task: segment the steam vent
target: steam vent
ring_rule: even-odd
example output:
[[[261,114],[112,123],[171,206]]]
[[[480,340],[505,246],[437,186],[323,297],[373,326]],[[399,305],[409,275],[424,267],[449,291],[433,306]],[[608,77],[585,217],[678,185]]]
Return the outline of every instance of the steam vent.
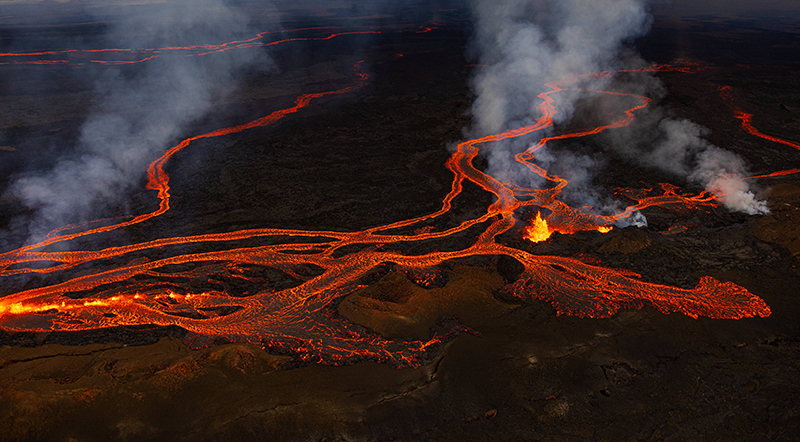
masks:
[[[642,0],[235,1],[231,0],[110,1],[0,1],[0,441],[800,441],[800,35],[800,5],[790,1],[649,3]]]

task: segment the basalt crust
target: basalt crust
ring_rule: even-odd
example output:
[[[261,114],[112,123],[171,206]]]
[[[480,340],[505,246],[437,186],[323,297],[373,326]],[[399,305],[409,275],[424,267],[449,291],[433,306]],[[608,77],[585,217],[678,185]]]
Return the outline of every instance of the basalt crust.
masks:
[[[389,339],[408,338],[425,340],[429,338],[429,329],[435,325],[438,318],[445,315],[454,315],[465,325],[477,329],[482,325],[510,310],[513,306],[498,301],[493,295],[505,285],[505,280],[492,268],[486,269],[457,265],[449,273],[447,284],[443,287],[427,289],[415,284],[402,272],[391,272],[375,284],[347,296],[339,306],[339,313],[351,321],[369,328]]]

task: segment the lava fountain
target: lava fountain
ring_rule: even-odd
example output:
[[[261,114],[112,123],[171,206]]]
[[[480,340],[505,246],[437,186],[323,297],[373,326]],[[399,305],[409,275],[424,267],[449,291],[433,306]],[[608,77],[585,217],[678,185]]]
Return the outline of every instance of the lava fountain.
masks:
[[[537,212],[537,215],[530,225],[526,227],[523,236],[524,239],[534,242],[539,242],[546,241],[550,237],[552,233],[549,228],[546,220],[542,219],[541,212]]]

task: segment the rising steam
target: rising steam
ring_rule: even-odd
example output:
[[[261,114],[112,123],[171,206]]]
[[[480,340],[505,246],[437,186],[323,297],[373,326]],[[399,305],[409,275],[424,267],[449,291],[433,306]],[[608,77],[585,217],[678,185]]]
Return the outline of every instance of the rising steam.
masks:
[[[546,83],[558,80],[568,75],[619,69],[623,67],[622,54],[634,64],[642,62],[624,46],[629,40],[647,33],[651,19],[642,0],[472,0],[472,6],[476,27],[471,49],[472,55],[480,61],[472,85],[477,97],[472,108],[474,135],[485,135],[529,124],[538,117],[539,94],[546,90]],[[641,122],[637,130],[609,130],[607,148],[634,162],[671,173],[713,192],[729,209],[754,214],[768,212],[765,202],[757,200],[742,179],[747,173],[743,160],[734,154],[712,145],[703,138],[707,130],[689,121],[668,118],[657,111],[650,111],[645,121],[651,125],[643,130]],[[599,166],[597,157],[565,152],[548,152],[543,149],[536,153],[537,164],[571,181],[562,194],[566,202],[613,210],[615,203],[602,197],[589,186],[592,174]],[[512,157],[536,141],[529,139],[499,143],[488,150],[489,174],[498,179],[528,187],[544,184],[538,176],[533,176]],[[579,91],[558,93],[558,113],[554,118],[555,123],[567,123],[572,117],[576,103],[587,95]],[[629,85],[645,95],[653,95],[662,87],[655,78],[642,75],[638,84]],[[599,89],[608,85],[611,79],[594,80],[587,88]],[[636,220],[627,220],[640,225],[644,217],[637,213]],[[649,139],[641,138],[642,133],[651,134]]]
[[[33,212],[27,224],[31,240],[35,240],[53,228],[69,223],[86,220],[97,208],[107,204],[119,204],[120,197],[133,186],[140,184],[147,164],[168,148],[188,125],[209,113],[214,103],[234,88],[235,74],[259,61],[261,66],[270,65],[261,50],[220,52],[205,56],[190,56],[180,51],[163,51],[160,57],[132,68],[105,68],[96,81],[96,98],[92,112],[81,128],[77,146],[60,148],[61,158],[50,172],[28,175],[17,178],[8,192]],[[182,0],[167,2],[145,15],[130,17],[114,26],[107,35],[108,47],[131,48],[157,48],[187,44],[220,43],[255,34],[248,26],[247,17],[221,0]]]
[[[617,67],[619,47],[623,41],[644,34],[649,26],[649,18],[640,2],[632,0],[472,0],[476,26],[472,49],[479,58],[483,67],[479,68],[473,82],[477,97],[472,109],[475,120],[475,130],[485,133],[496,133],[511,126],[528,123],[538,115],[532,115],[539,101],[537,95],[546,90],[545,83],[557,80],[571,73],[585,73]],[[570,101],[559,104],[560,113],[558,119],[563,121],[571,116],[571,106],[579,97],[573,96]]]
[[[631,161],[646,166],[655,168],[702,186],[714,194],[728,209],[751,214],[764,214],[769,213],[766,202],[757,200],[747,184],[742,178],[748,175],[747,168],[742,158],[735,154],[711,144],[703,137],[708,134],[708,130],[688,120],[665,117],[658,109],[642,114],[638,122],[631,127],[606,134],[606,145],[612,150]]]

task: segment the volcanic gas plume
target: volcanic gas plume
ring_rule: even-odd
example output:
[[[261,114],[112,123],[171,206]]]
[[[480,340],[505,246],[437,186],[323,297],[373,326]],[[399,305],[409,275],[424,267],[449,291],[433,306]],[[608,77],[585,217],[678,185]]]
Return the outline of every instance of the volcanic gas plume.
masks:
[[[477,96],[472,109],[475,122],[472,133],[478,136],[528,124],[537,117],[536,105],[545,85],[575,73],[618,70],[625,65],[643,66],[643,62],[624,44],[648,31],[650,18],[645,11],[645,2],[638,0],[567,1],[543,0],[472,1],[476,24],[472,46],[473,56],[480,60],[472,84]],[[703,138],[707,130],[689,121],[670,117],[657,107],[638,112],[638,121],[619,130],[603,132],[602,148],[638,164],[667,172],[710,191],[729,209],[750,214],[768,213],[765,201],[757,201],[742,178],[749,174],[744,161],[733,153],[712,145]],[[539,149],[535,163],[546,170],[555,171],[575,185],[563,189],[562,199],[574,205],[592,206],[602,214],[619,210],[619,204],[591,189],[591,177],[601,165],[596,157],[560,149]],[[489,174],[502,181],[529,187],[544,187],[547,182],[520,165],[515,156],[547,134],[545,130],[533,136],[505,141],[486,153],[489,160]],[[572,88],[558,96],[557,112],[551,116],[557,124],[568,124],[575,116],[575,107],[610,85],[613,75],[593,77],[580,88]],[[650,98],[664,89],[648,70],[640,70],[638,75],[627,77],[627,90]],[[622,225],[647,223],[640,214],[619,220]],[[596,100],[594,114],[609,112],[607,100]]]
[[[188,338],[196,347],[222,341],[248,342],[273,352],[292,355],[302,360],[332,365],[370,359],[401,367],[415,367],[427,362],[441,343],[468,329],[449,319],[426,341],[388,340],[339,316],[331,306],[363,285],[363,277],[384,263],[392,263],[417,279],[446,261],[473,256],[509,256],[523,265],[523,273],[505,292],[522,300],[547,300],[561,314],[598,318],[611,316],[620,309],[652,306],[662,312],[725,319],[769,316],[771,311],[764,301],[738,285],[704,276],[692,290],[645,282],[634,272],[606,268],[567,257],[537,255],[499,242],[495,238],[515,228],[521,211],[536,209],[540,215],[539,230],[569,234],[581,231],[605,231],[649,206],[667,206],[687,212],[726,201],[718,188],[692,194],[666,183],[656,190],[621,189],[627,205],[607,215],[589,207],[566,204],[564,194],[572,182],[542,167],[536,160],[555,142],[611,133],[631,125],[652,100],[644,95],[603,89],[610,79],[666,71],[694,72],[698,67],[690,65],[660,65],[629,69],[594,69],[615,63],[603,54],[614,52],[621,39],[639,33],[648,20],[637,2],[609,0],[597,3],[574,1],[559,3],[502,2],[494,12],[483,2],[477,2],[479,40],[491,34],[500,43],[514,42],[515,35],[527,35],[527,42],[553,42],[527,24],[503,30],[504,20],[518,20],[518,13],[535,11],[541,23],[552,21],[560,46],[569,48],[605,33],[612,33],[611,41],[589,50],[590,65],[559,53],[541,61],[556,66],[545,76],[522,77],[522,103],[504,101],[488,103],[483,85],[476,105],[476,132],[487,133],[459,143],[445,165],[453,175],[451,187],[436,212],[351,232],[266,228],[165,238],[95,250],[53,251],[54,246],[79,238],[147,222],[171,210],[170,179],[164,166],[176,153],[190,150],[198,139],[218,137],[269,125],[303,111],[310,103],[352,94],[370,81],[361,61],[354,66],[351,85],[298,96],[292,106],[274,110],[256,120],[191,136],[149,159],[147,188],[155,192],[160,206],[154,211],[114,220],[62,226],[34,243],[0,254],[0,277],[30,273],[56,274],[90,262],[106,263],[56,283],[11,294],[0,299],[0,326],[7,331],[74,331],[133,325],[178,326],[191,332]],[[558,131],[559,124],[574,112],[575,96],[613,96],[625,104],[604,123],[574,130]],[[449,213],[467,181],[494,195],[494,202],[480,214],[462,220],[454,227],[436,230],[430,222]],[[387,246],[449,237],[472,229],[480,229],[472,244],[457,250],[406,254]],[[495,163],[486,173],[474,167],[475,158],[516,144],[526,146],[513,154],[515,167],[529,175],[523,181],[501,177]],[[192,47],[198,57],[217,57],[255,45],[292,44],[292,39],[270,41],[265,33],[252,38]],[[522,75],[527,71],[505,56],[524,46],[519,41],[475,77],[490,82],[511,72]],[[214,245],[213,250],[154,259],[140,257],[175,244]],[[249,288],[241,292],[201,288],[209,279],[234,281]],[[269,275],[276,271],[293,277],[299,284],[288,288],[270,286]],[[599,23],[596,34],[574,35],[562,30],[586,27],[588,18],[574,13],[577,9]],[[433,33],[434,25],[349,32]],[[297,37],[306,40],[335,38],[349,33],[314,28],[314,37]],[[266,244],[242,248],[224,246],[240,239],[262,240]],[[84,140],[103,126],[98,117],[88,123]],[[154,150],[160,137],[146,137],[151,148],[137,152],[137,159]],[[152,131],[166,137],[181,125]],[[483,12],[500,21],[485,24]],[[145,54],[137,62],[159,63]],[[168,112],[180,114],[178,107],[169,107]],[[123,149],[113,155],[132,155]],[[103,183],[111,188],[122,184]]]
[[[63,64],[90,64],[111,65],[106,69],[88,72],[96,77],[96,100],[91,114],[81,127],[80,136],[74,149],[59,148],[61,157],[53,169],[43,174],[28,174],[17,178],[7,191],[34,212],[26,222],[31,240],[35,241],[51,230],[64,224],[87,221],[86,214],[95,212],[94,207],[113,203],[139,181],[142,172],[155,157],[190,124],[202,117],[220,100],[232,91],[237,73],[251,66],[270,69],[272,64],[263,51],[226,50],[235,47],[245,47],[261,37],[218,45],[197,43],[213,41],[228,41],[240,36],[253,36],[246,17],[220,0],[170,2],[160,9],[157,17],[148,14],[136,15],[113,26],[105,38],[112,49],[42,51],[0,54],[8,63],[28,63],[38,61]],[[141,69],[134,74],[120,71],[115,65],[143,62]],[[162,46],[164,41],[192,43]],[[200,56],[213,51],[215,58]]]

